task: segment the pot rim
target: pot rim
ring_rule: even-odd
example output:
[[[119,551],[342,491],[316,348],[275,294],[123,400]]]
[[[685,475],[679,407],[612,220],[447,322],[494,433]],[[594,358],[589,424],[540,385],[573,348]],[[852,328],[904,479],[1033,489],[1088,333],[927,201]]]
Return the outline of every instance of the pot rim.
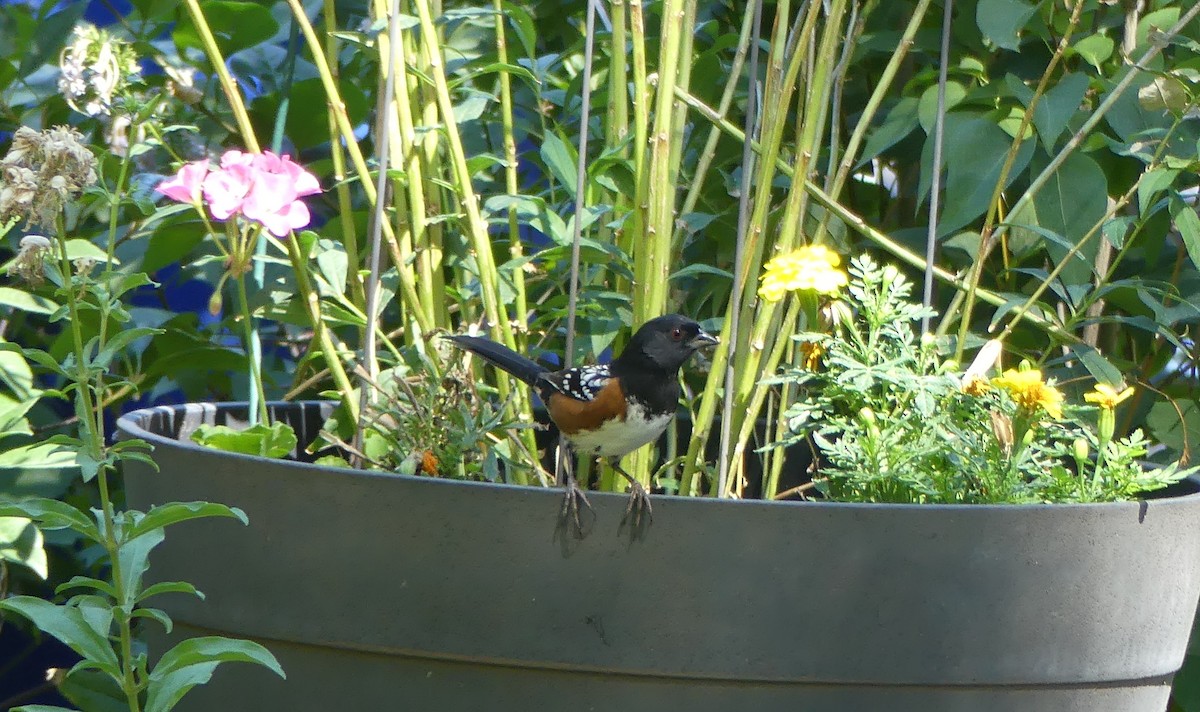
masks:
[[[929,503],[836,502],[817,500],[793,500],[733,499],[710,497],[688,497],[671,494],[652,494],[655,501],[667,500],[673,503],[691,502],[698,506],[724,506],[727,502],[749,507],[793,507],[835,509],[909,511],[948,511],[952,512],[1005,510],[1030,511],[1068,508],[1075,511],[1097,508],[1142,508],[1151,500],[1158,507],[1174,503],[1182,504],[1200,500],[1200,475],[1189,475],[1174,486],[1190,487],[1191,492],[1162,494],[1154,497],[1105,502],[1025,503],[994,504],[956,503]],[[462,486],[530,492],[552,492],[559,488],[420,476],[308,463],[290,459],[272,458],[220,450],[150,432],[137,422],[156,412],[175,412],[198,407],[218,411],[235,408],[248,408],[247,401],[217,401],[153,406],[128,412],[119,417],[116,424],[118,435],[141,439],[155,446],[168,445],[206,454],[218,453],[236,460],[267,461],[308,473],[335,471],[358,477],[376,479],[398,479],[435,486]],[[301,400],[297,401],[268,401],[267,408],[294,407],[315,407],[333,405],[333,401]],[[627,498],[627,494],[588,490],[588,496]]]

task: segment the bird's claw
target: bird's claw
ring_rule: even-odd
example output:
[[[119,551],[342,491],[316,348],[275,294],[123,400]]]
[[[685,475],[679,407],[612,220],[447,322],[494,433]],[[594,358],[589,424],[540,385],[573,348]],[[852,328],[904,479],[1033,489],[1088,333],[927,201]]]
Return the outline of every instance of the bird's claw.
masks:
[[[593,511],[591,506],[584,492],[577,484],[572,477],[566,484],[560,514],[560,522],[564,525],[573,524],[573,533],[576,539],[583,539],[585,535],[580,516],[581,503],[589,511]]]
[[[642,525],[642,519],[645,514],[647,526],[653,521],[653,509],[649,495],[646,490],[638,481],[630,479],[630,491],[621,525],[623,528],[632,514],[633,519],[632,526],[634,531],[639,530]]]

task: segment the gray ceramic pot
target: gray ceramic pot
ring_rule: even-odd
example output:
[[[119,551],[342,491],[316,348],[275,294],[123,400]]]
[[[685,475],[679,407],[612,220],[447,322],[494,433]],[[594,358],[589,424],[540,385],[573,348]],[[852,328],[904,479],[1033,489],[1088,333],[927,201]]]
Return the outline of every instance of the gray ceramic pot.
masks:
[[[278,656],[289,676],[286,682],[252,666],[227,666],[180,710],[521,710],[718,710],[834,712],[1038,711],[1161,712],[1183,657],[1200,590],[1200,495],[1191,483],[1164,499],[1116,504],[1036,506],[931,506],[742,502],[656,497],[652,529],[636,542],[617,532],[625,497],[594,493],[595,529],[580,543],[554,539],[559,491],[374,474],[209,451],[187,441],[198,423],[237,423],[246,413],[243,405],[191,405],[138,411],[120,419],[120,432],[152,441],[161,473],[131,466],[126,487],[133,507],[178,500],[210,500],[244,508],[250,527],[226,519],[189,522],[174,528],[151,562],[155,580],[189,580],[207,594],[207,600],[163,599],[180,635],[219,633],[259,640]],[[273,406],[273,416],[292,422],[303,444],[316,432],[326,406],[312,403]]]

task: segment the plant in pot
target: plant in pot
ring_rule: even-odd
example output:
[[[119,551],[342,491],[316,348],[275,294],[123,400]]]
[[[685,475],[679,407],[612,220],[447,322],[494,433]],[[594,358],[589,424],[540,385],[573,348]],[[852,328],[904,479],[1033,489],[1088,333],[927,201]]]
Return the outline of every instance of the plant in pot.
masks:
[[[247,370],[250,400],[244,404],[197,402],[127,415],[123,435],[153,443],[159,472],[127,466],[128,497],[134,507],[181,500],[225,501],[246,510],[250,529],[193,521],[157,549],[151,576],[192,581],[208,595],[168,606],[176,633],[222,631],[254,638],[274,652],[290,673],[286,683],[246,670],[224,673],[186,701],[196,707],[544,707],[593,702],[755,709],[1152,709],[1163,705],[1195,605],[1195,567],[1172,553],[1196,536],[1190,495],[1137,502],[1041,503],[1074,491],[1082,501],[1108,498],[1087,487],[1144,477],[1131,466],[1116,470],[1138,444],[1118,445],[1111,458],[1088,417],[1111,411],[1112,434],[1129,430],[1120,422],[1156,407],[1153,431],[1171,435],[1170,402],[1141,387],[1118,408],[1064,412],[1088,427],[1069,432],[1017,398],[1033,377],[1014,375],[980,396],[962,393],[941,361],[960,360],[1006,321],[1002,342],[1067,383],[1085,378],[1117,388],[1123,371],[1147,381],[1164,363],[1164,344],[1194,313],[1172,284],[1195,275],[1185,243],[1173,259],[1160,247],[1172,221],[1195,234],[1179,166],[1188,166],[1188,101],[1137,102],[1160,77],[1127,71],[1104,34],[1122,24],[1118,9],[1076,3],[1037,9],[1016,29],[987,1],[975,20],[941,24],[928,4],[783,3],[711,10],[669,1],[659,15],[637,4],[612,6],[609,29],[569,13],[502,4],[439,11],[426,1],[372,5],[368,19],[334,3],[313,24],[301,3],[289,3],[291,33],[269,11],[249,3],[186,3],[177,17],[154,5],[131,11],[153,28],[175,19],[179,55],[214,79],[205,85],[203,131],[179,163],[206,174],[157,211],[150,245],[188,235],[187,270],[208,271],[236,306],[205,352],[250,362],[264,334],[261,362]],[[922,408],[935,392],[986,427],[952,434],[996,469],[958,475],[963,499],[1038,500],[1024,505],[731,501],[760,490],[765,500],[840,493],[834,471],[791,481],[781,449],[759,447],[805,434],[802,426],[823,409],[845,420],[831,431],[817,431],[835,468],[848,432],[873,436],[864,406],[886,425],[913,423],[880,404],[908,404],[902,393],[865,382],[842,389],[849,414],[822,401],[804,382],[834,373],[833,310],[817,292],[791,291],[792,266],[875,252],[915,268],[950,289],[930,296],[943,313],[936,352],[917,341]],[[583,540],[553,539],[562,500],[539,467],[530,393],[500,373],[494,380],[461,375],[437,332],[480,328],[496,341],[530,356],[561,355],[569,363],[621,349],[630,328],[671,310],[696,316],[723,337],[702,381],[686,374],[682,405],[693,427],[666,439],[662,468],[646,448],[621,464],[654,494],[654,524],[640,541],[614,536],[625,496],[590,495],[597,527]],[[328,189],[309,197],[314,223],[285,221],[275,233],[254,209],[216,210],[204,187],[211,174],[278,160],[289,153]],[[1151,18],[1126,17],[1127,53],[1150,68],[1200,11],[1179,6]],[[938,491],[926,481],[904,485],[910,499],[952,499],[950,461],[964,454],[941,447]],[[918,67],[938,54],[938,33],[954,34],[946,79]],[[911,218],[948,176],[941,216]],[[941,255],[938,264],[911,249],[914,234],[927,231]],[[596,488],[615,492],[625,481],[607,468],[595,473]],[[273,159],[259,159],[257,135],[274,134]],[[1034,72],[1017,49],[1039,38]],[[594,92],[606,106],[602,119],[586,109]],[[264,92],[247,103],[238,87],[252,83]],[[149,630],[151,651],[164,649],[163,635]],[[211,160],[237,145],[228,167]]]

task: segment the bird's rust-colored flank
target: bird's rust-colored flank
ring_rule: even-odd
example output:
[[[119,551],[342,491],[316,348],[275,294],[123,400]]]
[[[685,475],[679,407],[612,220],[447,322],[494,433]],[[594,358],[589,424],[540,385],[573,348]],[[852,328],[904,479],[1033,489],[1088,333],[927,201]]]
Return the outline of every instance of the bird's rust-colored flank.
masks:
[[[568,436],[578,432],[598,429],[607,421],[612,419],[625,420],[627,406],[626,397],[618,379],[609,379],[592,401],[581,401],[561,393],[553,393],[547,404],[550,416],[562,432]]]

